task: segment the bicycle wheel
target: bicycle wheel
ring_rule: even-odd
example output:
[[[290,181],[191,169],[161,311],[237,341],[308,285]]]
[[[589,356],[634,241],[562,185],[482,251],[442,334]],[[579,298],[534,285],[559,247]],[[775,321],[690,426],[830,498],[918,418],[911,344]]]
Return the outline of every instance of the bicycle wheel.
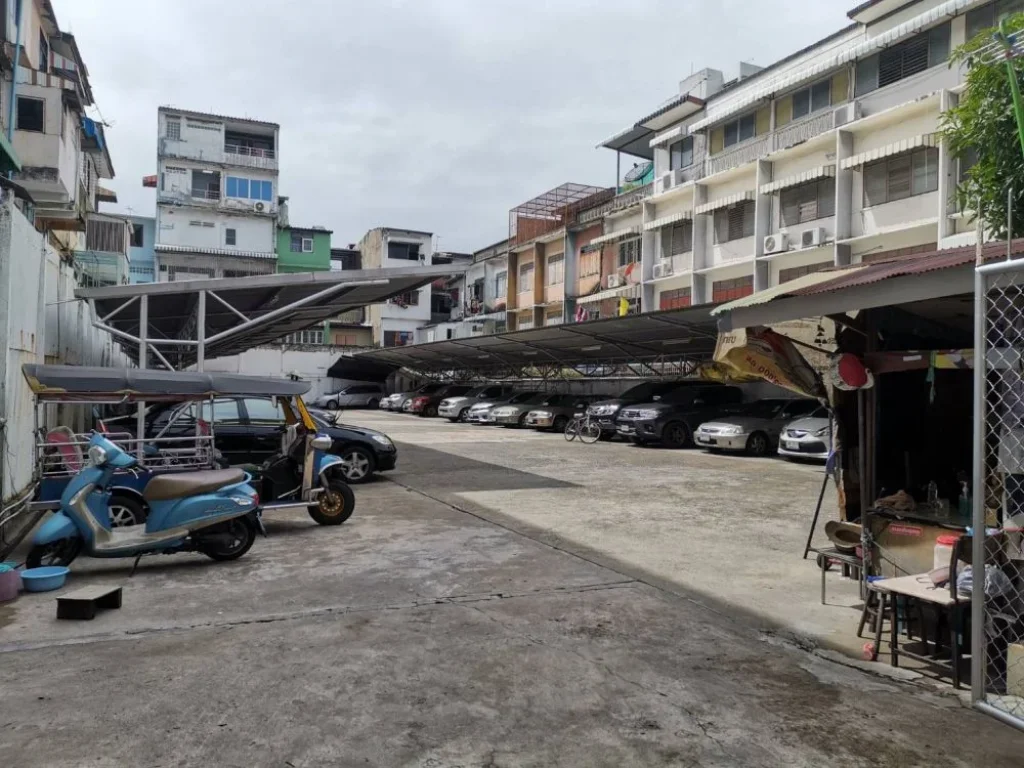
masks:
[[[590,444],[597,442],[601,436],[601,428],[594,422],[588,421],[580,425],[579,432],[579,438],[583,443]]]
[[[579,431],[579,419],[573,418],[567,424],[564,431],[564,436],[567,441],[573,441],[576,437]]]

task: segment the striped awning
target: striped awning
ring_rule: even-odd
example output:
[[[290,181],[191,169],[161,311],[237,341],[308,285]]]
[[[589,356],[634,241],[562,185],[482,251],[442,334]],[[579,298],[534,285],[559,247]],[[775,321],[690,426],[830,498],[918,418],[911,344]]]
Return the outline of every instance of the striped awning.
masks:
[[[254,259],[273,260],[277,259],[277,252],[248,251],[211,247],[200,247],[165,244],[155,244],[153,250],[159,253],[172,253],[194,255],[222,256],[246,259]]]
[[[860,167],[875,160],[897,155],[922,147],[935,147],[939,146],[941,136],[937,133],[922,134],[861,153],[841,161],[840,167],[844,170]]]
[[[691,220],[693,215],[693,210],[683,210],[653,220],[644,224],[642,228],[646,231],[657,229],[685,220]]]
[[[748,190],[723,197],[715,200],[695,207],[694,214],[703,214],[734,205],[740,202],[747,201],[755,199],[755,190]]]
[[[686,126],[678,125],[654,136],[649,143],[651,147],[662,145],[678,137],[687,135],[687,131]]]
[[[836,165],[823,165],[798,174],[791,175],[770,183],[761,186],[760,189],[761,194],[771,194],[777,191],[793,187],[822,178],[830,177],[834,177],[836,173]]]
[[[624,298],[631,299],[640,297],[641,289],[640,284],[628,284],[617,288],[604,290],[585,296],[578,297],[575,301],[579,304],[596,302],[608,299],[619,298]]]
[[[627,228],[621,230],[617,230],[595,238],[590,241],[588,245],[599,245],[616,241],[634,236],[639,235],[641,231],[641,227],[637,225]]]

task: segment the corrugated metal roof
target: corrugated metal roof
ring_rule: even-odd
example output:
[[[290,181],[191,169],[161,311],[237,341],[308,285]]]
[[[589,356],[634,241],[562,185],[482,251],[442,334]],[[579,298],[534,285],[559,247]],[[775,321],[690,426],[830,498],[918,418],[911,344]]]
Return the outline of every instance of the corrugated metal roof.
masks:
[[[720,305],[711,311],[712,316],[743,307],[748,307],[767,303],[775,299],[799,293],[800,289],[809,289],[818,285],[836,280],[837,271],[829,270],[807,274],[781,284]],[[843,274],[864,269],[867,265],[859,265],[842,270]]]

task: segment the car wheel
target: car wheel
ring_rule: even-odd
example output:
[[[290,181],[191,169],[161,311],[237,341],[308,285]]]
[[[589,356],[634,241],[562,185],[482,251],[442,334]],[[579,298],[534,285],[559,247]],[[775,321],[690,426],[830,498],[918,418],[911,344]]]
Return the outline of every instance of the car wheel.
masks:
[[[459,413],[456,419],[456,421],[465,423],[467,421],[468,413],[469,408],[463,408]]]
[[[518,419],[517,426],[520,428],[524,428],[526,425],[526,421],[528,413],[522,413]]]
[[[344,449],[341,454],[344,464],[341,471],[346,481],[350,484],[359,484],[369,480],[375,469],[375,457],[371,452],[364,448],[356,446],[351,446]]]
[[[766,456],[770,450],[770,441],[767,435],[762,432],[754,432],[748,439],[746,445],[746,451],[749,455],[761,457]]]
[[[554,419],[552,426],[552,430],[557,433],[561,433],[565,431],[568,420],[565,416],[559,416]]]
[[[690,431],[684,423],[678,422],[673,422],[665,426],[662,435],[662,442],[666,447],[675,449],[687,447],[690,443],[691,439]]]
[[[337,410],[339,406],[337,400],[331,400],[326,403],[327,410]]]
[[[373,398],[368,401],[367,406],[368,408],[375,409],[379,407],[379,400]]]
[[[423,412],[423,416],[430,418],[436,417],[438,414],[437,407],[433,405],[428,405]]]
[[[640,446],[644,446],[646,443],[646,441],[642,439],[635,437],[631,438],[631,439],[634,445]]]

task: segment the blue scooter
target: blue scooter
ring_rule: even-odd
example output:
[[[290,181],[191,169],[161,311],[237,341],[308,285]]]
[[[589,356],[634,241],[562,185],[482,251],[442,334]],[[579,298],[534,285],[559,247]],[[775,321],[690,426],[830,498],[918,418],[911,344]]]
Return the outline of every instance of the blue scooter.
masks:
[[[145,554],[169,554],[186,551],[199,552],[219,561],[238,559],[249,550],[258,531],[265,534],[259,512],[259,495],[248,483],[249,477],[243,471],[235,469],[177,473],[155,476],[146,484],[143,496],[151,509],[145,524],[112,528],[108,508],[112,479],[118,470],[131,470],[137,463],[136,459],[98,432],[90,438],[88,451],[89,463],[74,476],[61,495],[61,509],[43,524],[36,533],[27,560],[28,568],[43,565],[67,565],[81,552],[94,557],[138,557]]]

